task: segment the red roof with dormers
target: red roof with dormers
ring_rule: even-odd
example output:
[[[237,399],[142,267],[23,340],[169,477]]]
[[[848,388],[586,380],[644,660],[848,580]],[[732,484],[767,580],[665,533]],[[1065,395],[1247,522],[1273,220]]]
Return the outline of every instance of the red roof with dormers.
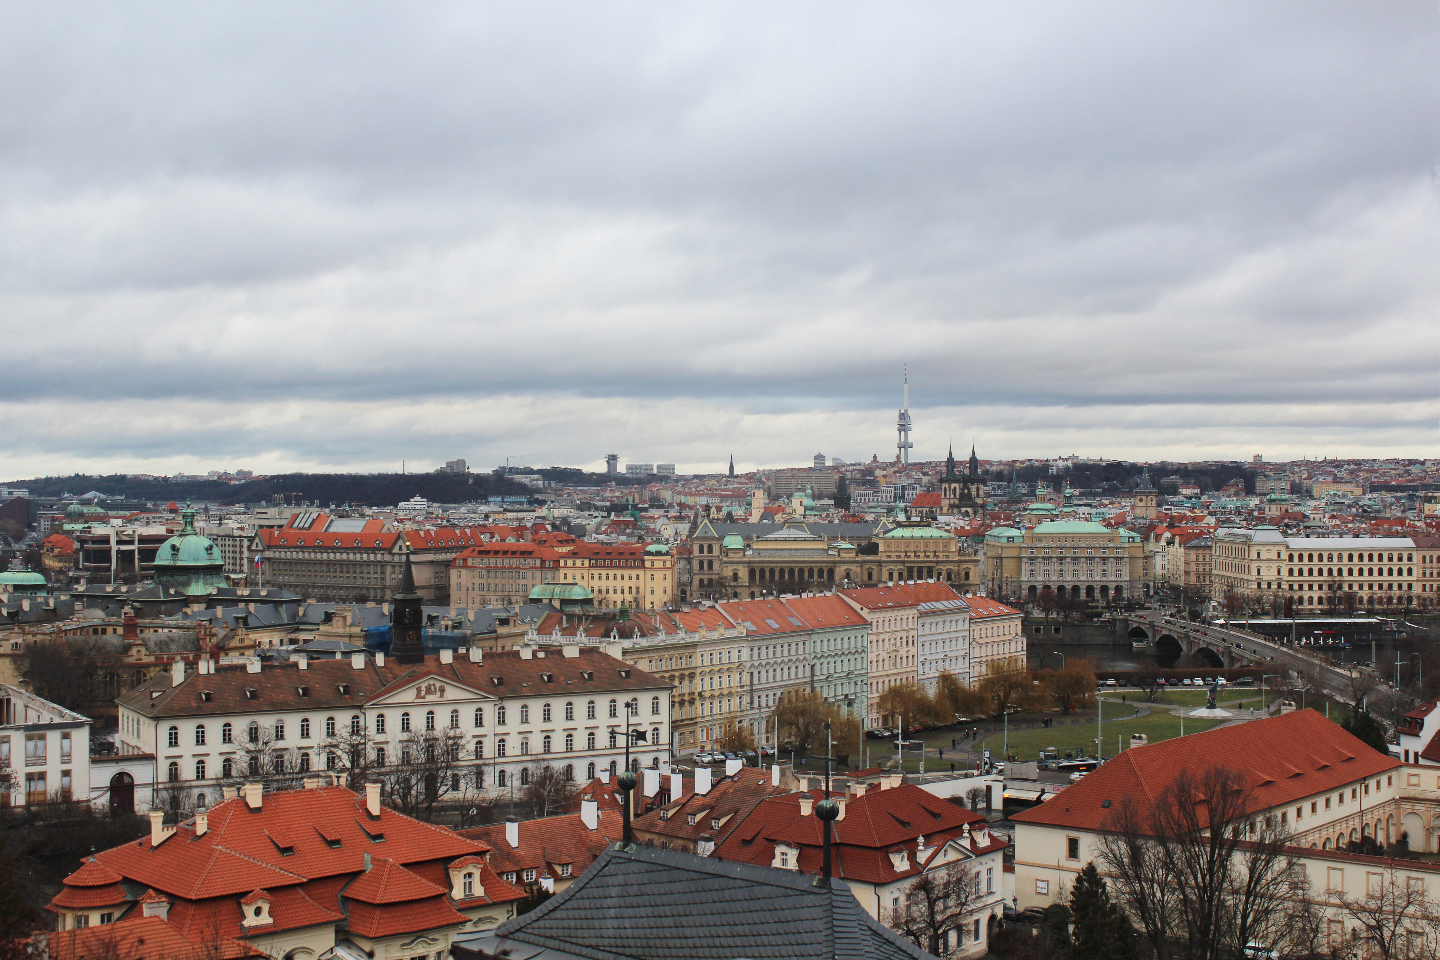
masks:
[[[462,549],[487,543],[488,527],[441,527],[440,528],[404,531],[403,535],[412,552],[430,550]]]
[[[904,784],[888,789],[871,787],[862,798],[831,793],[844,804],[843,818],[832,823],[834,875],[857,883],[888,884],[920,873],[947,843],[958,843],[966,855],[977,856],[1002,850],[1007,843],[989,832],[984,817],[939,798],[915,785]],[[822,822],[812,813],[803,815],[800,799],[807,794],[815,803],[824,798],[824,790],[816,789],[805,794],[795,793],[763,800],[716,850],[717,858],[769,865],[773,860],[777,844],[797,849],[800,872],[820,874],[823,861]],[[898,867],[890,852],[905,851],[906,857]],[[920,840],[924,840],[922,859]]]
[[[986,618],[1011,616],[1018,617],[1022,615],[1020,611],[998,601],[985,597],[969,596],[964,598],[966,604],[970,609],[971,621]]]
[[[523,882],[523,871],[534,870],[536,879],[574,877],[583,872],[611,843],[619,840],[623,834],[622,815],[617,802],[614,807],[597,810],[597,828],[593,831],[586,827],[579,813],[565,814],[518,823],[518,847],[511,847],[506,839],[506,824],[495,824],[459,831],[462,835],[489,845],[488,864],[497,874],[517,874],[516,881]],[[562,865],[570,867],[568,875],[558,870]]]
[[[171,923],[159,917],[137,917],[119,922],[45,934],[50,960],[84,960],[102,957],[112,960],[238,960],[250,957],[265,957],[264,952],[234,937],[208,938],[201,940],[188,939]]]
[[[941,494],[937,491],[921,492],[911,501],[911,507],[918,508],[940,509],[942,506]]]
[[[113,875],[132,888],[156,890],[172,899],[168,922],[183,937],[197,941],[220,934],[239,936],[344,922],[348,912],[350,928],[369,937],[421,931],[464,921],[447,898],[446,864],[460,857],[484,856],[488,847],[441,827],[427,824],[382,807],[378,816],[369,816],[363,797],[341,786],[264,794],[259,809],[251,810],[243,799],[225,800],[208,811],[208,831],[197,835],[194,820],[181,824],[157,846],[148,837],[98,853],[67,880],[66,891],[51,904],[62,908],[69,891],[106,890],[94,884]],[[268,899],[272,923],[259,927],[241,928],[242,906]],[[486,892],[491,903],[524,895],[497,880]]]

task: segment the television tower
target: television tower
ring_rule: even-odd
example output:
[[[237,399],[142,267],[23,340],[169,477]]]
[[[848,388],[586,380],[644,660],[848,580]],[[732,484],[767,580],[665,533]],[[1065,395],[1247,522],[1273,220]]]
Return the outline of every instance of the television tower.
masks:
[[[908,407],[908,364],[906,364],[904,375],[904,404],[898,415],[897,424],[897,464],[910,465],[910,451],[913,447],[910,437],[912,422]]]

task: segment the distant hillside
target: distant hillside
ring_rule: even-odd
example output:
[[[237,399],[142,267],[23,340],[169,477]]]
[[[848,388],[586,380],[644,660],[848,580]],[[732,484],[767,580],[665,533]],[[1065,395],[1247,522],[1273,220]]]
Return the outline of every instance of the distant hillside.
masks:
[[[489,474],[315,474],[295,473],[233,484],[207,480],[179,481],[128,478],[122,475],[104,476],[75,475],[12,481],[6,485],[28,489],[33,496],[45,498],[66,494],[79,495],[93,491],[126,499],[159,502],[192,500],[230,504],[270,503],[280,496],[287,502],[314,502],[323,506],[345,504],[376,507],[391,506],[418,495],[432,502],[449,503],[469,502],[499,495],[525,496],[533,492],[524,485]]]

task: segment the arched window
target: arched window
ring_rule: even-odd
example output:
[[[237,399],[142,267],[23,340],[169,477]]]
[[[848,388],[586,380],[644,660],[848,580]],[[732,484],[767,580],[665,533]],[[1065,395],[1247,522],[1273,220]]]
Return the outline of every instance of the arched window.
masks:
[[[657,727],[651,729],[650,741],[652,745],[658,745],[660,742],[660,729]]]
[[[311,723],[310,718],[306,717],[301,719],[300,724],[300,739],[309,739],[311,735]]]
[[[203,759],[197,759],[195,762],[195,780],[204,780],[206,777],[206,761]]]
[[[474,874],[470,872],[462,874],[462,897],[468,899],[474,897]]]
[[[564,748],[567,753],[574,750],[574,735],[571,733],[566,733],[564,743]]]
[[[425,719],[425,729],[427,732],[435,730],[435,713],[432,709],[426,712]]]
[[[522,767],[519,774],[520,784],[523,786],[529,785],[530,781],[530,774],[528,768]]]
[[[496,710],[496,719],[497,725],[502,726],[507,723],[507,709],[505,705],[497,705]]]
[[[660,705],[661,701],[659,696],[653,696],[651,702],[651,713],[654,717],[660,715]]]
[[[547,734],[542,737],[541,748],[542,753],[547,754],[551,752],[552,743],[552,739],[550,735]]]
[[[401,732],[409,732],[411,729],[411,719],[409,711],[404,711],[400,716],[400,728]]]
[[[222,763],[222,777],[228,779],[234,777],[234,763],[232,758],[226,757]]]
[[[351,715],[349,728],[351,736],[359,736],[362,731],[362,721],[360,715]]]
[[[574,721],[574,706],[573,702],[566,702],[564,712],[564,717],[566,721]]]
[[[485,787],[485,771],[483,767],[477,767],[475,772],[476,784],[477,788],[482,789]]]
[[[307,752],[303,752],[299,754],[298,763],[298,768],[300,772],[309,772],[310,768],[310,754]]]
[[[167,731],[167,746],[172,747],[179,747],[179,733],[178,726],[170,725]]]
[[[530,710],[528,704],[522,704],[520,708],[520,723],[524,724],[530,722]]]
[[[484,728],[484,708],[476,708],[474,712],[474,727],[479,728]]]
[[[497,786],[504,789],[507,785],[507,774],[505,770],[502,769],[497,772]]]
[[[381,713],[376,715],[375,720],[375,732],[378,734],[384,734],[386,731],[386,718],[385,714]]]
[[[197,724],[194,733],[194,744],[202,746],[206,744],[206,729],[204,724]]]
[[[507,756],[507,741],[503,738],[497,740],[496,745],[496,753],[497,757],[503,757]]]
[[[258,775],[260,771],[260,757],[256,754],[251,754],[247,759],[247,763],[248,773],[252,776]]]
[[[225,744],[233,743],[233,728],[231,723],[227,722],[222,725],[221,732],[221,742]]]
[[[285,738],[285,725],[283,719],[277,719],[274,724],[274,741],[283,741]]]
[[[460,726],[460,713],[458,709],[452,709],[450,712],[450,721],[449,725],[451,729],[458,729]]]
[[[613,698],[609,700],[608,709],[608,716],[615,719],[618,715],[617,710],[617,700]]]
[[[483,742],[476,742],[474,749],[474,753],[475,759],[479,760],[484,759],[484,746]]]
[[[328,738],[333,738],[336,734],[336,720],[334,716],[328,716],[325,721],[325,736]]]
[[[259,724],[255,721],[251,721],[247,728],[247,738],[250,743],[258,743],[260,738],[259,733]]]
[[[520,742],[520,755],[529,755],[529,742],[528,738],[521,737]]]
[[[167,780],[171,782],[176,782],[180,780],[180,767],[178,761],[172,761],[168,763],[167,772]]]
[[[609,748],[614,749],[617,745],[617,731],[611,729],[609,732]]]
[[[384,767],[386,763],[386,751],[384,747],[377,747],[375,753],[375,762],[377,767]]]
[[[608,767],[610,776],[614,777],[617,775],[618,767],[618,760],[611,760]]]
[[[587,773],[586,771],[587,780],[594,780],[596,773],[596,763],[592,761],[587,764]]]
[[[573,764],[566,764],[564,768],[564,777],[567,782],[574,782],[574,768]]]
[[[550,722],[552,718],[552,711],[551,704],[547,702],[542,705],[542,722]]]
[[[592,731],[587,734],[586,747],[587,750],[592,750],[596,749],[596,733]]]
[[[286,768],[285,761],[285,757],[283,753],[277,752],[272,756],[272,772],[277,774],[284,773]]]

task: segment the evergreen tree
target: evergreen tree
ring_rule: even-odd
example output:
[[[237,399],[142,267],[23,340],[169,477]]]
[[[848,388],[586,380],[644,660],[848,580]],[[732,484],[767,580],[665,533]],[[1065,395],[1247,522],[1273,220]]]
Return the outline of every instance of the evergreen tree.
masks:
[[[1341,727],[1383,755],[1388,753],[1388,746],[1386,742],[1384,728],[1372,715],[1356,707],[1350,716],[1341,721]]]
[[[1073,886],[1069,903],[1074,920],[1072,934],[1072,960],[1133,960],[1136,955],[1136,940],[1132,926],[1122,910],[1111,900],[1106,883],[1100,876],[1092,861],[1082,869]]]

